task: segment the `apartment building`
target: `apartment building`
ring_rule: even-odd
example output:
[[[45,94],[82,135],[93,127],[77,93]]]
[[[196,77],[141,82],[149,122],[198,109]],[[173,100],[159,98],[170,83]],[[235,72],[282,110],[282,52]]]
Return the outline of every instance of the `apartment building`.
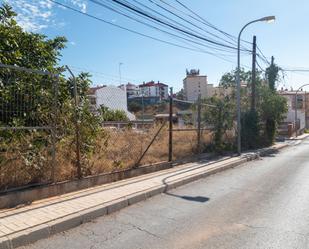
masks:
[[[190,71],[186,70],[186,77],[183,81],[183,86],[185,97],[186,100],[191,101],[196,101],[197,99],[200,94],[202,99],[203,98],[209,97],[208,83],[206,75],[200,75],[200,71],[195,69],[191,69]]]
[[[140,95],[144,97],[159,97],[160,100],[163,100],[168,99],[168,85],[158,82],[151,81],[146,83],[144,82],[143,84],[139,85],[140,91]]]
[[[123,85],[125,84],[120,85],[119,88],[125,91],[126,91],[128,99],[129,98],[136,97],[140,95],[140,90],[139,86],[131,83],[126,83],[128,84]]]

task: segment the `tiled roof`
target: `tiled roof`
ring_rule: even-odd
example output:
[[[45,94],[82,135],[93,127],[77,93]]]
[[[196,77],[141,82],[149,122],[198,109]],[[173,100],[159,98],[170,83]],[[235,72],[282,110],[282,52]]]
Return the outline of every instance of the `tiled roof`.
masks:
[[[143,87],[158,86],[166,86],[167,88],[168,85],[158,82],[157,83],[153,81],[152,81],[139,85],[139,87]]]

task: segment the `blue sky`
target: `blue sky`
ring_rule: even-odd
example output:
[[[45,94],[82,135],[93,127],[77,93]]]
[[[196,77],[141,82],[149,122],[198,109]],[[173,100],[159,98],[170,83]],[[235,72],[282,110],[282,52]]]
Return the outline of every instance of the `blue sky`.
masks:
[[[206,74],[210,83],[217,85],[222,74],[233,69],[236,64],[236,52],[229,58],[232,62],[227,62],[207,54],[189,51],[164,44],[124,31],[60,7],[46,0],[7,0],[20,15],[18,21],[27,30],[43,33],[50,37],[58,35],[65,35],[69,40],[60,63],[69,65],[77,74],[79,70],[88,70],[93,74],[93,85],[104,84],[119,84],[119,62],[124,63],[121,67],[122,80],[128,82],[139,83],[152,80],[164,82],[178,90],[182,87],[182,82],[187,68],[199,68],[202,74]],[[278,64],[283,67],[298,67],[309,68],[309,52],[308,48],[309,40],[309,33],[306,28],[309,23],[309,1],[303,0],[261,0],[257,1],[245,0],[192,0],[181,0],[187,5],[214,25],[227,32],[236,36],[242,26],[248,21],[268,15],[275,15],[277,19],[273,24],[257,23],[247,28],[242,37],[247,40],[252,40],[252,36],[256,34],[258,45],[269,60],[271,55],[274,55]],[[112,22],[161,39],[178,42],[163,34],[129,20],[86,0],[57,0],[60,2],[71,6],[82,11],[105,19]],[[287,73],[284,81],[279,86],[296,87],[309,82],[309,73]],[[250,56],[242,56],[242,64],[251,66]],[[176,6],[178,5],[174,0],[164,0]],[[138,0],[141,2],[153,6],[148,0]],[[266,65],[260,62],[264,69]]]

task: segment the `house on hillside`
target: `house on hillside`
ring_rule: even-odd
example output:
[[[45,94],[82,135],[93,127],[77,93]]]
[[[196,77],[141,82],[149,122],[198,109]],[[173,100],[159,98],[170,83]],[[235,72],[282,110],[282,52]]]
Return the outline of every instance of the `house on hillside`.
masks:
[[[94,87],[89,90],[88,96],[90,103],[90,107],[93,112],[97,112],[101,105],[107,107],[112,110],[120,110],[124,111],[129,119],[130,120],[135,120],[135,116],[131,113],[128,111],[127,104],[127,99],[126,92],[120,88],[119,87],[111,86],[97,86],[99,87]]]
[[[144,82],[143,84],[139,85],[140,91],[140,95],[144,97],[152,97],[159,98],[159,100],[164,100],[168,99],[168,85],[161,83],[158,81],[157,83],[153,81],[151,81],[147,83]]]

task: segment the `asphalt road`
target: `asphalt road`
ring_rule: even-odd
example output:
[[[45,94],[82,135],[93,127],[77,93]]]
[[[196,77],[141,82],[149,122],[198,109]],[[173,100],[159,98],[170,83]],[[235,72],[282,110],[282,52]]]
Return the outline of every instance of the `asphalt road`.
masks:
[[[173,248],[177,249],[214,248],[233,249],[250,248],[309,248],[309,140],[305,140],[302,144],[288,148],[278,154],[262,158],[261,160],[250,162],[238,167],[181,187],[167,194],[163,194],[129,207],[109,216],[101,218],[72,230],[38,242],[25,249],[57,249],[62,248],[85,249],[107,248],[112,249],[137,249],[158,248],[162,249]]]

